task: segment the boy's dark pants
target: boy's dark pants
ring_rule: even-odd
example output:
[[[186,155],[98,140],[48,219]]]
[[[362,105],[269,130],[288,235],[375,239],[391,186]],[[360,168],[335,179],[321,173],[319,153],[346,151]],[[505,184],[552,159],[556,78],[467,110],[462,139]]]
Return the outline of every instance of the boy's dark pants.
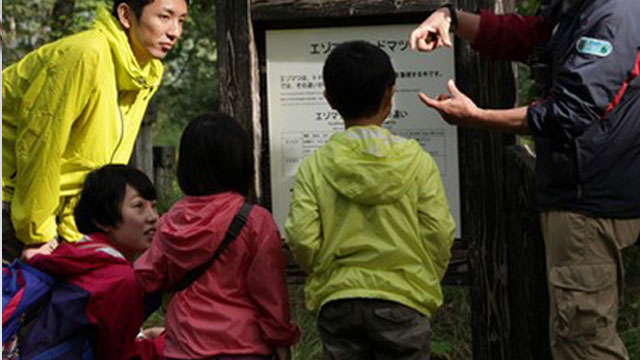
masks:
[[[328,360],[388,359],[401,360],[428,360],[431,331],[427,317],[413,309],[399,303],[376,299],[364,299],[358,298],[331,301],[322,307],[318,319],[318,327],[320,336],[323,342],[323,359]]]

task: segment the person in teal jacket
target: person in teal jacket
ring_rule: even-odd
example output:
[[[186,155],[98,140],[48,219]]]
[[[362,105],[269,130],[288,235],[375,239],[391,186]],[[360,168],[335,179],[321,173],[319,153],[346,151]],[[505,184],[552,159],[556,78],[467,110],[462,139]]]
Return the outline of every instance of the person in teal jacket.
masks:
[[[305,300],[308,310],[316,314],[325,359],[428,359],[430,332],[428,319],[442,303],[441,281],[448,265],[455,228],[436,163],[417,142],[394,135],[381,126],[390,113],[395,86],[395,72],[387,54],[371,44],[361,41],[342,43],[330,53],[324,65],[323,73],[326,100],[344,119],[346,131],[334,134],[326,144],[303,161],[297,173],[289,215],[285,225],[286,240],[299,264],[308,274],[305,289]]]

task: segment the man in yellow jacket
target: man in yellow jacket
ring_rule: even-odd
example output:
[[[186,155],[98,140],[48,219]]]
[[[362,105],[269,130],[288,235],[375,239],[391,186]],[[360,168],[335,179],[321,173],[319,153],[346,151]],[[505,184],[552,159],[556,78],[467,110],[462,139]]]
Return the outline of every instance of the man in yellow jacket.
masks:
[[[344,119],[346,131],[334,134],[326,144],[303,161],[297,173],[289,216],[285,224],[286,237],[296,259],[308,275],[305,287],[305,303],[309,311],[318,314],[318,326],[326,359],[428,359],[430,333],[428,319],[442,303],[441,282],[447,268],[455,228],[436,163],[416,141],[395,136],[380,126],[389,115],[395,86],[395,72],[387,55],[380,49],[368,43],[360,41],[340,44],[328,56],[323,69],[325,96],[332,108],[336,109]]]
[[[114,0],[113,12],[101,7],[91,29],[41,47],[2,72],[2,147],[3,259],[9,260],[20,255],[23,246],[38,246],[62,238],[71,242],[81,238],[73,220],[73,209],[87,173],[108,163],[128,163],[142,119],[150,99],[160,84],[164,68],[160,61],[176,43],[182,32],[182,25],[187,15],[188,0]]]

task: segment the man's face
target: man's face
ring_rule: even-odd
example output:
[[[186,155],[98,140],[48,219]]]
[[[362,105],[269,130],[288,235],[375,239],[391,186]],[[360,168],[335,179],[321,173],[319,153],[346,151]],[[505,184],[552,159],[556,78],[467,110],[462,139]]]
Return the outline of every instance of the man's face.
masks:
[[[128,33],[131,46],[135,56],[139,63],[143,65],[152,59],[163,59],[176,43],[181,35],[184,22],[187,16],[187,4],[185,0],[155,0],[143,8],[138,20],[132,12],[129,17],[130,21],[130,27]]]

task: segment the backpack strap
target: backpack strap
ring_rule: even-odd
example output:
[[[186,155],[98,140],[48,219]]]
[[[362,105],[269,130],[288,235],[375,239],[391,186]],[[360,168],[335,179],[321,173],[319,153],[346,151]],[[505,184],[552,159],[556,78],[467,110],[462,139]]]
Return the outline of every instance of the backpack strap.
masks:
[[[220,255],[237,237],[244,226],[252,209],[253,205],[249,203],[245,200],[240,209],[233,219],[227,231],[223,240],[210,259],[187,273],[174,288],[176,292],[181,291],[187,288],[207,270],[211,267],[213,263]]]

